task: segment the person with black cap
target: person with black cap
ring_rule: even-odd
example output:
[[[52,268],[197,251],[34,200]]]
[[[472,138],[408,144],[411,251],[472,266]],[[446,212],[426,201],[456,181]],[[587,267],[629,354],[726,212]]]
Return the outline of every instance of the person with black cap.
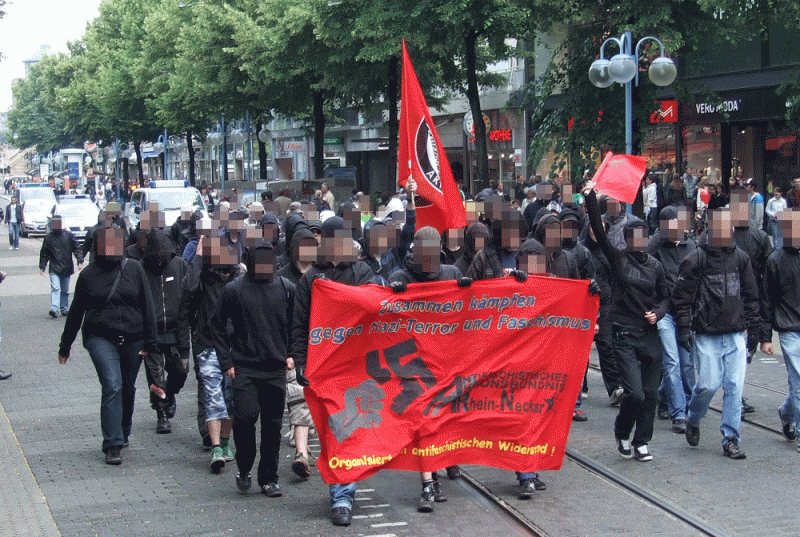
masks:
[[[190,340],[190,329],[188,315],[188,294],[182,285],[188,269],[187,263],[180,257],[176,256],[172,241],[164,230],[156,228],[149,231],[142,263],[144,268],[156,312],[158,345],[159,353],[149,355],[145,360],[145,370],[151,391],[150,402],[157,415],[156,433],[161,434],[171,433],[170,419],[174,417],[176,410],[176,396],[185,384],[189,368]]]
[[[618,451],[622,458],[649,461],[653,458],[648,449],[648,444],[652,438],[662,358],[656,323],[666,314],[669,298],[663,267],[656,259],[646,253],[648,238],[648,225],[639,219],[629,218],[620,236],[625,244],[624,250],[613,246],[604,228],[592,181],[587,181],[583,190],[590,224],[599,245],[609,263],[608,275],[611,291],[611,305],[607,320],[611,321],[614,350],[620,370],[624,393],[615,425],[615,437]],[[635,427],[632,442],[629,437]]]
[[[691,353],[679,345],[677,328],[672,313],[668,312],[657,323],[663,358],[662,381],[659,390],[659,405],[658,414],[660,418],[672,420],[672,431],[677,434],[685,434],[686,408],[695,382],[694,363]],[[657,259],[663,266],[668,290],[671,295],[678,278],[680,265],[687,256],[696,249],[697,245],[687,232],[690,226],[690,214],[686,208],[667,205],[660,213],[660,228],[649,240],[648,253]]]
[[[463,276],[457,268],[451,265],[444,265],[440,263],[441,241],[441,236],[435,228],[426,226],[418,230],[414,236],[413,248],[405,257],[405,268],[395,272],[389,277],[389,285],[395,293],[404,292],[410,283],[456,280],[459,287],[469,287],[472,283],[472,279]],[[436,472],[421,472],[422,490],[418,505],[418,512],[432,512],[434,508],[434,502],[442,502],[447,500],[446,496],[441,490]],[[448,476],[460,477],[460,470],[458,466],[447,467]]]
[[[307,358],[311,304],[312,282],[317,278],[322,278],[353,286],[376,283],[376,275],[365,262],[357,260],[351,232],[340,217],[330,217],[322,225],[322,240],[317,261],[301,277],[296,289],[292,327],[292,345],[290,355],[295,361],[297,381],[304,386],[308,386],[308,380],[304,375]],[[352,510],[356,487],[354,483],[330,485],[331,520],[334,525],[349,526],[352,519]]]
[[[102,387],[101,407],[102,447],[107,465],[118,465],[122,463],[121,448],[126,447],[131,430],[136,388],[136,378],[144,355],[158,352],[155,312],[144,269],[137,261],[123,258],[124,246],[124,230],[107,225],[94,230],[95,259],[78,275],[73,303],[69,311],[62,335],[58,353],[59,363],[66,364],[79,329],[83,330],[83,344],[92,359]]]
[[[257,240],[255,246],[248,247],[245,256],[247,271],[224,287],[212,319],[212,333],[220,368],[232,382],[234,402],[233,433],[237,448],[236,459],[239,470],[236,480],[237,489],[245,494],[251,487],[250,473],[256,457],[256,423],[261,416],[260,460],[257,479],[261,492],[270,498],[283,495],[277,481],[282,419],[285,405],[286,371],[294,368],[294,363],[288,352],[291,330],[295,286],[285,278],[274,276],[274,252],[271,240]],[[228,332],[229,322],[233,332]]]

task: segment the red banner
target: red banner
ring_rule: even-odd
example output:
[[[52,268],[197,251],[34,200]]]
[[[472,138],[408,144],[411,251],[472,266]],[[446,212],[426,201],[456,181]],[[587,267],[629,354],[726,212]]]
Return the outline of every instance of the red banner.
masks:
[[[365,478],[382,469],[433,471],[455,464],[478,464],[520,471],[553,470],[561,467],[572,416],[587,365],[598,307],[598,298],[587,293],[588,281],[531,276],[524,284],[510,278],[474,282],[470,288],[459,288],[454,281],[411,284],[403,294],[375,285],[354,287],[317,279],[313,284],[307,370],[310,385],[304,392],[322,443],[317,465],[327,483],[347,483]]]
[[[466,213],[445,152],[437,132],[403,40],[402,49],[403,56],[401,90],[401,111],[399,123],[398,176],[400,185],[404,186],[409,178],[413,178],[417,184],[417,229],[426,226],[432,226],[441,232],[466,226]]]
[[[629,203],[634,203],[642,179],[647,169],[647,161],[645,157],[621,154],[615,155],[609,152],[594,176],[595,188],[599,191],[617,200]]]

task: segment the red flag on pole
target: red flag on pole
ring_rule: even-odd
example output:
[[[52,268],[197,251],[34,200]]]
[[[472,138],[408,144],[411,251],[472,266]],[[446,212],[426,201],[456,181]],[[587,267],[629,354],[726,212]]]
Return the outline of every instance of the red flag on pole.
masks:
[[[647,162],[645,157],[621,154],[616,156],[609,152],[594,176],[595,188],[599,191],[620,201],[631,203],[635,201],[638,190],[647,168]]]
[[[409,178],[413,178],[417,184],[416,198],[417,216],[417,228],[431,226],[442,232],[448,229],[460,228],[466,226],[466,216],[463,204],[452,174],[448,159],[437,132],[403,40],[402,48],[403,58],[401,92],[401,112],[399,125],[398,173],[400,186],[404,186]]]

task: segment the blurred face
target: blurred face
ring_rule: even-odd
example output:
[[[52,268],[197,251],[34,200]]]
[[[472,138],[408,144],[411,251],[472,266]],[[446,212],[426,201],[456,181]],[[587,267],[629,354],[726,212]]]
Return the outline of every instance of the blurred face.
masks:
[[[543,254],[530,253],[528,254],[520,255],[518,262],[518,268],[528,274],[535,275],[546,275],[548,274],[546,266],[546,256]]]
[[[649,240],[647,229],[644,227],[633,227],[625,230],[625,235],[626,249],[630,251],[642,251],[646,250]]]
[[[575,186],[571,184],[567,184],[562,186],[562,200],[565,202],[572,202],[575,192]]]
[[[445,236],[446,246],[449,250],[454,251],[458,250],[463,247],[464,243],[464,235],[465,231],[462,227],[458,229],[448,229]]]
[[[294,243],[292,247],[296,248],[296,258],[300,269],[303,273],[309,266],[317,261],[317,257],[318,245],[315,239],[309,238],[302,238],[295,247]]]
[[[712,211],[708,229],[708,241],[711,246],[716,247],[730,247],[733,241],[732,236],[732,222],[731,211],[723,208]]]
[[[781,227],[783,238],[783,245],[794,248],[800,248],[800,211],[794,211],[784,210],[778,214],[778,223]]]
[[[322,237],[321,247],[322,249],[322,255],[325,260],[337,265],[341,263],[354,262],[357,260],[352,238],[352,232],[347,228],[342,230],[334,230],[334,237]]]
[[[483,212],[483,204],[479,202],[469,201],[465,202],[466,216],[466,221],[467,225],[474,223],[479,221],[480,213]]]
[[[680,241],[683,237],[685,232],[689,227],[689,215],[686,209],[680,208],[676,219],[666,220],[660,220],[660,229],[662,237],[672,241]]]
[[[153,211],[149,210],[148,211],[142,212],[140,216],[140,229],[145,230],[158,229],[162,229],[166,226],[165,221],[165,214],[161,211],[157,210]]]
[[[367,253],[372,257],[377,259],[396,246],[397,238],[397,229],[393,226],[386,226],[377,225],[370,227],[367,231]]]
[[[513,215],[504,211],[501,223],[501,227],[500,231],[501,235],[501,247],[510,251],[516,251],[519,247],[521,243],[520,221],[519,219],[521,216],[518,211],[514,211]]]
[[[560,248],[562,240],[561,227],[560,222],[553,222],[545,226],[544,235],[544,245],[547,251],[550,252],[559,248]]]
[[[609,198],[607,201],[607,206],[606,215],[610,217],[614,217],[619,215],[620,211],[620,205],[618,201]]]
[[[544,200],[546,201],[551,199],[553,190],[551,186],[547,184],[540,184],[536,186],[536,195],[537,199]]]
[[[254,279],[259,280],[266,280],[270,279],[274,272],[274,252],[270,249],[257,249],[253,254],[253,265]]]
[[[579,231],[578,226],[580,225],[576,220],[569,219],[561,221],[561,232],[562,244],[568,245],[572,245],[577,239]]]
[[[124,252],[124,237],[122,229],[114,228],[106,228],[101,230],[97,237],[97,256],[113,259],[122,259]]]
[[[747,227],[749,224],[749,211],[747,195],[740,192],[731,193],[730,206],[730,217],[734,227]]]
[[[59,230],[63,229],[63,225],[62,218],[59,216],[54,216],[51,221],[51,228],[54,230]]]
[[[230,251],[223,237],[206,237],[203,241],[201,254],[203,257],[204,263],[209,264],[213,267],[223,268],[227,268],[235,264],[239,261]]]
[[[417,243],[415,240],[414,249],[414,261],[421,266],[421,272],[434,273],[439,271],[440,267],[440,252],[441,250],[440,241],[433,239],[426,239]]]

